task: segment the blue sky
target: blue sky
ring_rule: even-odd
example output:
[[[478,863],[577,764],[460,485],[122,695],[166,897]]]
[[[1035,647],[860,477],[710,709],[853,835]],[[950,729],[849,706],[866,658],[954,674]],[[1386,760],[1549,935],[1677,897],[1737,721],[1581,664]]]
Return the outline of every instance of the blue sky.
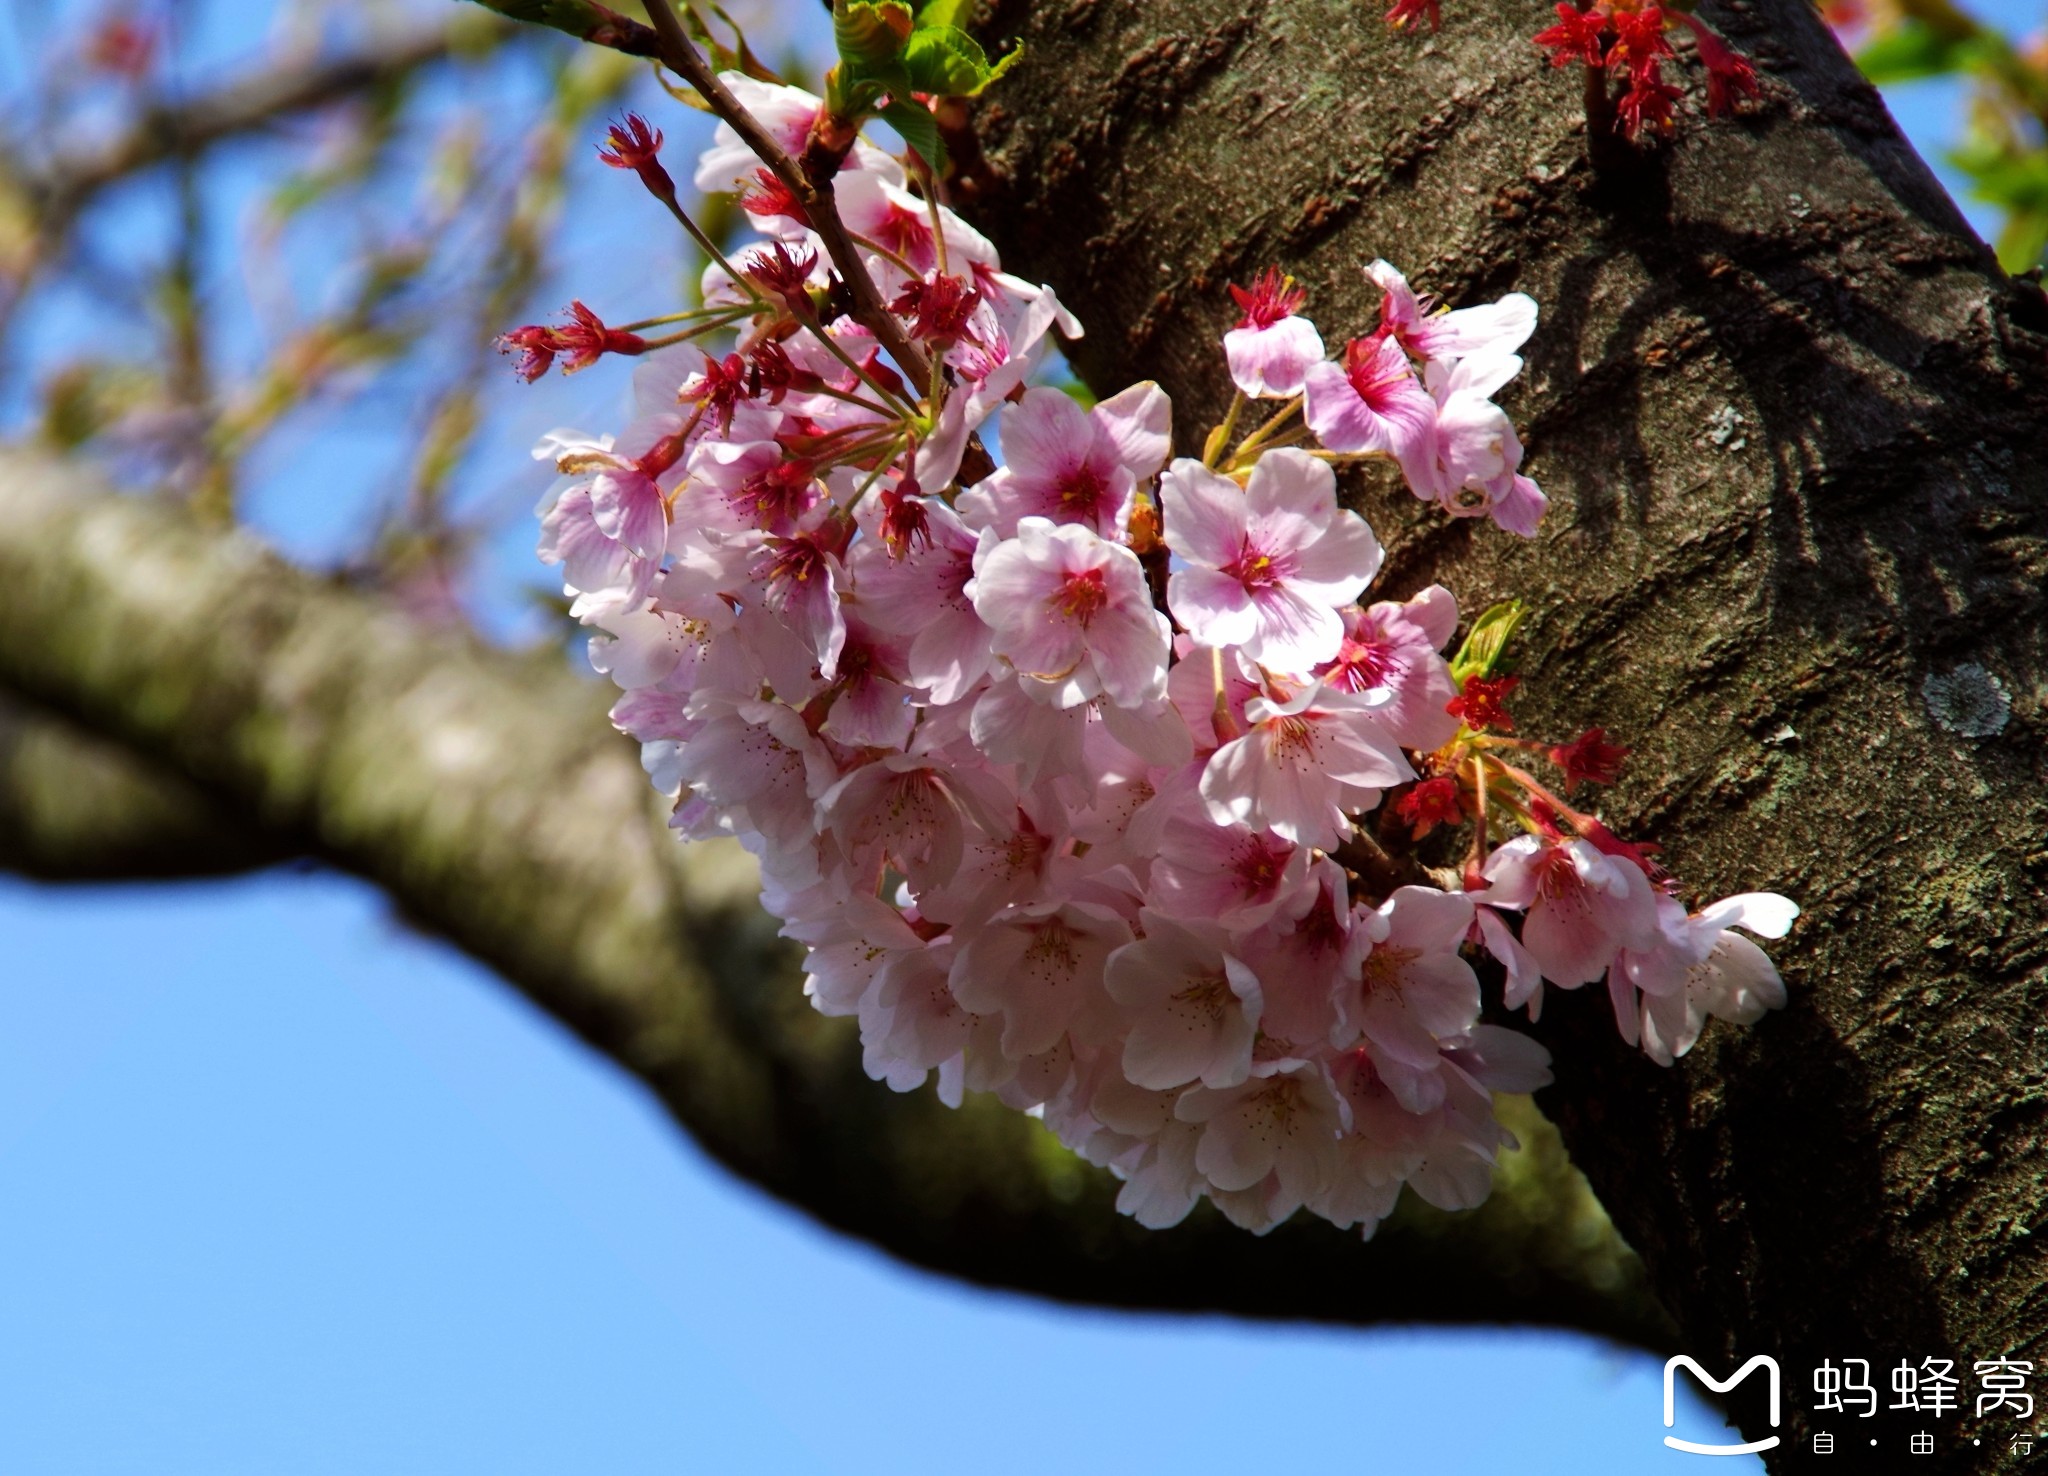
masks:
[[[0,884],[0,928],[13,960],[0,991],[0,1468],[8,1473],[238,1472],[1036,1472],[1224,1471],[1272,1455],[1278,1430],[1292,1459],[1412,1458],[1448,1472],[1634,1470],[1661,1437],[1659,1366],[1562,1335],[1356,1334],[1079,1313],[954,1287],[826,1233],[706,1164],[641,1092],[457,954],[400,930],[374,892],[335,877],[281,874],[226,886],[57,893]]]
[[[1236,1471],[1256,1462],[1468,1473],[1643,1472],[1686,1462],[1662,1448],[1660,1366],[1577,1337],[1545,1333],[1340,1332],[1076,1312],[952,1286],[831,1235],[710,1166],[639,1090],[463,957],[406,931],[374,892],[342,877],[284,872],[223,885],[55,891],[0,881],[0,1412],[0,1472],[15,1476],[103,1473],[454,1472],[978,1473]],[[507,462],[555,419],[602,420],[618,388],[587,375],[508,411]],[[309,552],[333,545],[337,526],[273,491],[258,509],[274,533]],[[1954,98],[1924,83],[1893,98],[1902,119],[1923,141],[1946,130]],[[265,7],[211,4],[200,15],[223,36]],[[1678,1433],[1714,1440],[1714,1419],[1689,1401]],[[257,158],[221,187],[246,197],[261,173]],[[61,312],[33,326],[50,343],[77,329]],[[507,559],[524,558],[528,529],[508,533]]]

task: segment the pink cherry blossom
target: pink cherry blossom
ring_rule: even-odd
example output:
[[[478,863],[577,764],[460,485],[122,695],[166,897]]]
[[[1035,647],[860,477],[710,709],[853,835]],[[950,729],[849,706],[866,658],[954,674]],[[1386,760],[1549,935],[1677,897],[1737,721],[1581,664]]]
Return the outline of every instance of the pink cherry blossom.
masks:
[[[1442,1044],[1463,1035],[1477,1020],[1480,1002],[1477,978],[1457,951],[1472,922],[1473,905],[1464,895],[1405,885],[1361,921],[1370,944],[1349,987],[1339,997],[1343,1028],[1363,1036],[1373,1048],[1382,1077],[1408,1111],[1428,1111],[1442,1100],[1444,1085],[1438,1069]]]
[[[1511,354],[1483,354],[1461,359],[1450,365],[1434,360],[1427,368],[1428,389],[1438,408],[1433,432],[1402,466],[1415,495],[1436,500],[1455,516],[1491,515],[1500,526],[1523,537],[1532,537],[1548,502],[1532,480],[1518,473],[1523,451],[1509,418],[1488,398],[1519,371],[1522,360]]]
[[[620,608],[635,606],[645,600],[659,571],[659,558],[638,555],[618,538],[606,533],[596,518],[589,483],[580,483],[562,490],[542,518],[539,556],[544,563],[562,565],[565,588],[574,593],[609,592],[615,597],[607,603]]]
[[[1231,1088],[1192,1087],[1177,1101],[1176,1117],[1204,1125],[1195,1157],[1196,1166],[1218,1190],[1249,1190],[1271,1175],[1277,1176],[1276,1189],[1295,1207],[1322,1190],[1333,1169],[1337,1139],[1345,1125],[1345,1111],[1323,1067],[1304,1066],[1280,1075],[1253,1078]]]
[[[721,72],[719,79],[791,157],[801,156],[823,100],[799,88],[763,82],[738,71]],[[715,131],[712,145],[701,157],[693,179],[697,189],[704,192],[732,192],[749,182],[763,163],[742,141],[736,131],[722,121]],[[845,169],[871,171],[899,186],[906,179],[900,163],[862,139],[848,157]]]
[[[722,671],[712,666],[715,637],[733,627],[733,613],[715,598],[686,601],[681,607],[655,606],[607,613],[593,620],[607,635],[592,637],[589,655],[594,669],[611,677],[616,684],[628,692],[670,681],[681,671],[684,692],[722,677],[740,675],[729,665]]]
[[[1348,811],[1372,809],[1384,789],[1416,777],[1397,747],[1370,721],[1370,712],[1387,701],[1383,690],[1366,694],[1333,693],[1314,684],[1285,702],[1256,697],[1245,706],[1250,731],[1219,749],[1205,765],[1199,788],[1211,817],[1218,825],[1236,822],[1268,829],[1293,843],[1334,849],[1351,828]]]
[[[904,679],[927,692],[935,704],[958,702],[990,668],[989,632],[965,591],[973,576],[977,539],[942,501],[920,499],[927,534],[923,542],[893,555],[874,533],[855,546],[849,558],[862,616],[882,629],[911,637],[904,664]]]
[[[1090,903],[1049,901],[1005,910],[969,935],[956,956],[950,979],[958,1002],[977,1013],[1001,1018],[1000,1051],[1012,1061],[1050,1050],[1059,1042],[1075,1017],[1104,995],[1104,970],[1110,954],[1131,940],[1130,926],[1105,908]]]
[[[1337,608],[1355,598],[1378,570],[1382,552],[1368,525],[1355,514],[1336,508],[1334,474],[1327,464],[1290,447],[1262,456],[1244,488],[1188,458],[1175,461],[1163,479],[1161,495],[1169,541],[1185,566],[1169,577],[1168,607],[1196,641],[1212,647],[1239,646],[1256,662],[1282,672],[1303,673],[1336,655],[1344,634]]]
[[[904,188],[902,177],[889,178],[880,170],[843,171],[835,182],[835,205],[848,231],[877,248],[866,255],[866,265],[884,301],[893,300],[906,288],[933,273],[940,261],[939,242],[943,238],[948,272],[962,278],[973,274],[976,267],[996,267],[998,255],[987,239],[951,210],[940,213],[940,232],[934,232],[931,214],[924,201]]]
[[[1015,766],[1020,786],[1036,791],[1050,781],[1082,778],[1085,773],[1085,739],[1090,716],[1088,703],[1062,709],[1027,691],[1024,682],[1013,676],[986,682],[974,704],[968,723],[973,747],[992,761]]]
[[[1635,1044],[1639,1029],[1642,1049],[1661,1065],[1668,1065],[1691,1049],[1709,1015],[1747,1025],[1786,1002],[1782,980],[1766,954],[1730,929],[1738,926],[1765,938],[1783,938],[1800,910],[1787,899],[1771,892],[1733,896],[1690,915],[1673,898],[1659,897],[1658,935],[1646,949],[1622,949],[1610,970],[1609,982],[1623,1036]]]
[[[707,801],[727,811],[743,811],[748,825],[777,845],[793,848],[806,844],[813,827],[813,799],[832,783],[836,773],[829,757],[792,709],[771,702],[745,701],[709,719],[702,730],[685,745],[679,757],[680,776]]]
[[[871,882],[886,862],[919,887],[946,881],[958,868],[969,833],[977,830],[985,834],[997,832],[1010,802],[992,776],[978,775],[917,754],[895,753],[859,767],[832,783],[817,799],[817,817],[836,840],[853,877]]]
[[[1261,274],[1249,291],[1233,286],[1231,292],[1244,312],[1236,327],[1224,335],[1223,344],[1231,376],[1239,391],[1250,398],[1288,398],[1301,393],[1306,369],[1324,359],[1325,347],[1313,323],[1298,314],[1306,295],[1290,286],[1276,269]]]
[[[786,536],[793,536],[823,496],[809,467],[788,457],[774,441],[700,441],[688,460],[688,480],[677,497],[676,514],[695,528],[727,534],[751,530]]]
[[[1309,1200],[1311,1210],[1343,1229],[1358,1227],[1367,1238],[1394,1209],[1402,1187],[1422,1162],[1429,1123],[1403,1106],[1386,1085],[1368,1048],[1344,1051],[1331,1065],[1333,1084],[1345,1106],[1352,1128],[1338,1139],[1332,1153],[1334,1168],[1324,1188]]]
[[[1422,384],[1398,342],[1387,335],[1378,334],[1348,342],[1342,365],[1325,361],[1311,366],[1304,375],[1305,420],[1323,446],[1344,453],[1378,453],[1394,457],[1405,471],[1425,454],[1438,416],[1438,403]]]
[[[1076,524],[1058,525],[1034,516],[1019,523],[1015,540],[982,545],[968,592],[977,614],[992,629],[992,651],[1012,663],[1029,693],[1060,707],[1072,707],[1102,692],[1123,705],[1164,697],[1169,634],[1166,618],[1152,608],[1142,566],[1131,552]]]
[[[1370,939],[1356,930],[1358,915],[1350,903],[1348,882],[1341,867],[1326,857],[1309,864],[1305,881],[1285,910],[1254,930],[1240,931],[1233,945],[1262,983],[1264,998],[1260,1037],[1255,1046],[1255,1074],[1268,1075],[1323,1056],[1331,1042],[1340,1037],[1338,993]]]
[[[915,723],[914,694],[899,678],[907,666],[899,645],[856,619],[847,619],[847,633],[835,665],[832,685],[826,695],[829,703],[820,731],[840,743],[858,747],[899,748],[909,740]]]
[[[1154,908],[1164,915],[1188,919],[1205,919],[1233,928],[1257,927],[1301,895],[1307,878],[1308,853],[1290,842],[1240,824],[1218,826],[1202,808],[1189,807],[1166,820],[1149,877]]]
[[[1242,962],[1229,954],[1227,931],[1212,924],[1176,921],[1148,910],[1140,914],[1143,937],[1118,949],[1108,960],[1104,979],[1109,993],[1125,1013],[1129,1028],[1122,1047],[1123,1075],[1137,1086],[1154,1089],[1178,1087],[1197,1080],[1210,1087],[1232,1087],[1250,1075],[1253,1041],[1263,1002],[1258,980]]]
[[[1383,260],[1376,260],[1367,269],[1368,276],[1383,290],[1382,327],[1418,358],[1441,360],[1488,353],[1512,353],[1528,340],[1537,323],[1538,305],[1524,293],[1511,293],[1492,304],[1447,312],[1435,312],[1429,300],[1417,296],[1399,271]]]
[[[1166,457],[1171,426],[1166,398],[1156,385],[1142,384],[1086,411],[1063,391],[1044,387],[1029,389],[1002,417],[1002,442],[1006,464],[959,500],[961,514],[971,527],[992,529],[1003,538],[1014,536],[1020,519],[1034,517],[1086,526],[1106,538],[1120,538],[1129,520],[1138,479],[1152,477]]]
[[[949,983],[951,939],[939,939],[931,945],[892,953],[876,973],[873,987],[862,996],[858,1010],[863,1051],[863,1065],[869,1076],[902,1093],[912,1090],[925,1082],[930,1071],[960,1053],[967,1044],[976,1021],[955,999]]]
[[[967,834],[962,858],[950,873],[920,892],[917,905],[924,918],[947,924],[975,922],[1051,891],[1050,874],[1059,870],[1078,871],[1082,863],[1053,853],[1066,829],[1066,812],[1035,795],[1020,796],[1009,825],[997,813],[985,817],[985,823]]]
[[[758,864],[761,902],[807,950],[805,992],[820,1012],[857,1018],[864,1069],[896,1091],[988,1092],[1123,1181],[1118,1206],[1151,1227],[1177,1223],[1204,1196],[1233,1223],[1262,1234],[1302,1208],[1370,1235],[1406,1187],[1446,1210],[1480,1203],[1511,1140],[1490,1097],[1546,1084],[1549,1056],[1525,1035],[1482,1023],[1466,943],[1503,961],[1508,1007],[1540,1008],[1544,977],[1569,988],[1605,973],[1622,1033],[1667,1064],[1714,1018],[1749,1023],[1785,998],[1776,968],[1730,925],[1780,937],[1797,909],[1771,894],[1746,894],[1690,914],[1646,856],[1509,764],[1478,772],[1444,658],[1459,618],[1448,590],[1362,606],[1381,553],[1367,525],[1335,503],[1332,451],[1391,455],[1417,496],[1530,536],[1544,508],[1511,423],[1491,398],[1517,371],[1536,308],[1523,296],[1443,315],[1381,262],[1382,317],[1330,364],[1297,290],[1275,270],[1246,291],[1222,356],[1243,395],[1300,396],[1324,452],[1239,443],[1228,475],[1170,455],[1173,410],[1159,386],[1143,382],[1091,408],[1027,380],[1058,334],[1081,332],[1051,290],[1004,273],[993,246],[942,204],[909,192],[900,163],[856,141],[834,190],[888,311],[931,354],[937,377],[907,376],[867,325],[810,318],[828,263],[804,210],[721,125],[697,170],[706,188],[746,187],[761,241],[740,243],[703,278],[705,304],[735,309],[730,326],[636,358],[633,415],[614,437],[552,432],[535,451],[564,477],[540,505],[542,558],[560,567],[594,667],[622,690],[611,716],[634,739],[678,837],[735,839]],[[1382,898],[1349,851],[1388,787],[1415,778],[1403,749],[1426,753],[1437,812],[1463,826],[1475,770],[1542,833],[1484,848],[1465,869],[1471,892],[1413,884]],[[728,76],[733,91],[791,155],[805,149],[822,104],[803,91]],[[1006,463],[974,486],[962,483],[975,436]]]
[[[1503,1003],[1511,1010],[1527,1006],[1531,1022],[1540,1018],[1543,979],[1540,967],[1509,927],[1501,914],[1485,903],[1491,893],[1481,893],[1476,895],[1481,904],[1475,907],[1475,940],[1502,965],[1505,975]]]
[[[1112,1165],[1125,1181],[1116,1201],[1118,1210],[1151,1229],[1167,1229],[1182,1222],[1209,1185],[1195,1165],[1195,1155],[1203,1136],[1201,1125],[1171,1120],[1156,1130],[1156,1135],[1144,1140],[1142,1150],[1127,1164]]]
[[[1515,1139],[1495,1117],[1490,1093],[1447,1058],[1444,1068],[1445,1100],[1425,1118],[1419,1156],[1408,1182],[1420,1198],[1437,1208],[1450,1211],[1470,1209],[1484,1202],[1491,1193],[1499,1152],[1517,1146]]]
[[[785,924],[782,933],[807,945],[805,993],[820,1012],[830,1016],[855,1015],[882,967],[898,953],[923,950],[925,941],[909,926],[898,909],[869,894],[856,893],[811,916],[795,918]]]
[[[1454,634],[1457,621],[1456,600],[1441,585],[1431,585],[1406,603],[1380,602],[1362,610],[1354,606],[1342,611],[1343,636],[1336,656],[1315,668],[1314,675],[1326,686],[1338,691],[1363,692],[1383,687],[1392,693],[1392,701],[1375,711],[1375,718],[1402,747],[1429,753],[1453,739],[1460,724],[1445,708],[1458,694],[1447,663],[1438,653]]]
[[[1491,888],[1483,899],[1493,906],[1526,909],[1520,940],[1547,981],[1572,989],[1601,977],[1622,947],[1645,948],[1653,943],[1657,925],[1655,899],[1648,876],[1626,859],[1606,856],[1586,840],[1555,841],[1540,835],[1523,835],[1497,848],[1483,870]]]

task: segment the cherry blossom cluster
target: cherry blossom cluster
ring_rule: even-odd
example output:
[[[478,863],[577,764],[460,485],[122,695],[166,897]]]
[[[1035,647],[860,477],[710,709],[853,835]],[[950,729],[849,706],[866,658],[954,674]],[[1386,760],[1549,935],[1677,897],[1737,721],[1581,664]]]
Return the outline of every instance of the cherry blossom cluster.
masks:
[[[1250,399],[1300,397],[1307,425],[1324,448],[1337,452],[1392,457],[1414,495],[1457,516],[1489,515],[1510,532],[1533,537],[1547,502],[1536,483],[1519,472],[1523,449],[1510,421],[1491,399],[1523,366],[1516,351],[1535,329],[1537,305],[1521,293],[1488,305],[1441,313],[1388,263],[1376,260],[1366,271],[1382,292],[1381,321],[1370,334],[1348,340],[1340,361],[1330,362],[1315,324],[1299,314],[1307,294],[1273,269],[1258,277],[1251,289],[1231,288],[1243,315],[1223,343],[1238,393]]]
[[[1544,981],[1568,989],[1605,979],[1618,1029],[1625,1040],[1667,1067],[1693,1047],[1709,1016],[1748,1025],[1786,1001],[1782,982],[1766,955],[1732,926],[1769,938],[1783,937],[1799,911],[1787,898],[1769,893],[1740,894],[1691,914],[1679,900],[1680,886],[1654,858],[1657,846],[1626,841],[1518,765],[1532,755],[1557,770],[1568,794],[1582,782],[1612,783],[1630,749],[1607,742],[1605,729],[1591,728],[1570,743],[1552,745],[1517,737],[1505,702],[1520,678],[1484,676],[1490,658],[1461,654],[1459,691],[1445,708],[1460,724],[1453,740],[1420,760],[1427,775],[1397,798],[1392,811],[1418,841],[1442,824],[1477,821],[1461,882],[1476,904],[1476,936],[1504,970],[1503,1004],[1539,1018]],[[1519,606],[1491,610],[1501,645],[1519,617]],[[1518,834],[1489,849],[1488,825],[1505,820],[1515,824]],[[1520,913],[1519,937],[1508,928],[1506,917]],[[1487,644],[1484,632],[1467,646]]]
[[[1667,34],[1681,29],[1690,33],[1705,73],[1710,117],[1734,112],[1741,102],[1761,95],[1753,65],[1689,9],[1635,0],[1593,0],[1581,6],[1559,0],[1555,7],[1557,23],[1533,36],[1534,43],[1549,52],[1553,67],[1582,63],[1589,71],[1613,77],[1620,92],[1602,101],[1612,108],[1612,125],[1633,140],[1645,132],[1668,134],[1674,126],[1674,109],[1683,92],[1666,77],[1663,66],[1675,56]],[[1415,26],[1426,19],[1432,32],[1440,26],[1440,0],[1397,0],[1385,17],[1396,30]],[[1604,75],[1598,85],[1609,86]]]
[[[672,316],[667,339],[609,328],[580,304],[570,326],[511,334],[528,373],[549,356],[637,355],[637,415],[614,437],[555,432],[535,452],[563,474],[541,505],[541,559],[559,568],[597,666],[623,690],[614,710],[686,837],[736,836],[760,861],[764,903],[807,950],[807,995],[821,1012],[857,1018],[867,1071],[896,1090],[991,1091],[1123,1179],[1120,1207],[1153,1227],[1176,1223],[1205,1195],[1237,1223],[1261,1232],[1301,1209],[1370,1233],[1406,1185],[1447,1209],[1479,1204],[1508,1136],[1492,1098],[1549,1082],[1548,1053],[1525,1034],[1482,1020],[1477,959],[1498,959],[1511,1009],[1606,976],[1621,1032],[1662,1062],[1685,1052],[1710,1015],[1747,1023],[1784,998],[1776,970],[1732,925],[1779,937],[1797,909],[1764,893],[1689,912],[1655,864],[1517,766],[1529,751],[1576,783],[1610,778],[1623,753],[1597,731],[1549,751],[1513,735],[1498,667],[1512,622],[1489,612],[1447,660],[1461,618],[1451,593],[1434,585],[1405,600],[1368,600],[1383,552],[1366,520],[1338,505],[1334,462],[1384,457],[1418,496],[1531,536],[1545,505],[1493,394],[1515,374],[1538,310],[1527,296],[1442,314],[1379,261],[1380,324],[1331,360],[1295,286],[1272,272],[1236,294],[1243,315],[1222,346],[1239,398],[1197,456],[1178,455],[1167,395],[1145,382],[1091,406],[1032,379],[1053,334],[1082,331],[1051,290],[1005,273],[991,244],[939,202],[929,170],[859,141],[845,151],[829,197],[803,199],[723,124],[695,171],[700,190],[737,192],[761,237],[706,268],[702,307]],[[723,83],[779,148],[796,155],[820,120],[819,98],[733,73]],[[659,135],[632,119],[606,156],[663,196]],[[1470,824],[1465,868],[1425,868],[1408,837]],[[820,198],[859,249],[869,282],[850,285],[828,266]],[[1242,436],[1237,422],[1259,401],[1281,402]]]

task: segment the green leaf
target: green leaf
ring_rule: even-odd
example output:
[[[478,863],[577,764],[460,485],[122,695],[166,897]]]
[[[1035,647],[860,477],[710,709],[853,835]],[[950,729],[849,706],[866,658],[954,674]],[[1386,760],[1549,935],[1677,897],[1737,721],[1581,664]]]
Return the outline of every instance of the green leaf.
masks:
[[[1465,680],[1470,676],[1490,677],[1505,653],[1509,641],[1528,612],[1520,600],[1510,600],[1490,607],[1476,619],[1451,663],[1452,680],[1462,689]]]
[[[911,9],[899,0],[835,0],[833,11],[834,38],[848,81],[877,80],[883,75],[900,69],[905,44],[911,37],[914,19]]]
[[[1973,69],[1984,57],[1984,45],[1978,37],[1946,35],[1919,20],[1908,18],[1864,47],[1854,60],[1872,83],[1887,84],[1927,78]]]
[[[882,83],[870,78],[850,77],[845,66],[835,66],[826,74],[824,98],[827,110],[835,117],[860,120],[873,114],[881,96],[887,89]]]
[[[975,0],[927,0],[917,8],[917,28],[950,27],[964,29],[974,13]]]
[[[930,95],[975,96],[1000,76],[1016,59],[1015,51],[998,65],[991,65],[983,48],[968,33],[949,25],[925,26],[920,18],[920,25],[911,35],[903,52],[903,64],[913,89]]]
[[[2041,267],[2048,259],[2048,209],[2040,210],[2017,210],[2010,214],[1999,234],[1997,249],[2001,264],[2014,274]]]
[[[1048,381],[1049,387],[1058,389],[1085,410],[1093,409],[1098,402],[1098,398],[1090,387],[1078,379],[1070,375],[1062,379]]]
[[[1949,161],[1970,178],[1972,196],[2002,208],[2007,213],[1996,241],[1998,258],[2008,271],[2017,273],[2039,265],[2048,246],[2048,149],[2030,147],[2010,139],[1977,139],[1949,152]]]
[[[945,150],[933,116],[925,106],[909,99],[898,99],[891,102],[879,112],[881,119],[895,129],[900,136],[922,156],[936,174],[943,174],[945,167]]]
[[[1949,161],[1972,179],[1973,194],[1987,202],[2013,209],[2048,209],[2048,151],[1992,144],[1961,147],[1949,152]]]

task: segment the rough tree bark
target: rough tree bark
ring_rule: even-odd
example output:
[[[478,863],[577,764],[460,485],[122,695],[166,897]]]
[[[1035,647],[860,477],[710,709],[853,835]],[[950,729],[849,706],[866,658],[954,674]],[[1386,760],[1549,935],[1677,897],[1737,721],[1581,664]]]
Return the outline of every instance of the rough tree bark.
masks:
[[[1746,1033],[1717,1030],[1676,1070],[1662,1071],[1620,1044],[1598,991],[1554,1001],[1544,1023],[1560,1080],[1539,1099],[1650,1273],[1690,1352],[1709,1361],[1776,1353],[1791,1382],[1780,1462],[1793,1462],[1821,1357],[1964,1359],[2048,1356],[2043,1240],[2048,839],[2043,612],[2048,566],[2048,317],[2038,287],[2005,279],[1820,23],[1801,0],[1724,0],[1703,12],[1758,63],[1768,96],[1741,122],[1684,121],[1674,142],[1640,157],[1588,164],[1579,72],[1552,72],[1529,42],[1540,7],[1451,0],[1435,38],[1397,35],[1361,0],[1078,0],[1006,7],[991,32],[1026,49],[980,116],[998,185],[977,210],[1013,271],[1050,281],[1095,331],[1076,351],[1097,389],[1156,377],[1176,396],[1187,442],[1220,411],[1226,387],[1215,341],[1234,315],[1223,286],[1275,261],[1303,280],[1327,337],[1370,327],[1378,306],[1358,267],[1383,255],[1454,304],[1520,288],[1544,308],[1514,414],[1554,508],[1534,544],[1429,512],[1386,483],[1361,479],[1353,494],[1392,548],[1384,581],[1394,595],[1442,578],[1469,606],[1520,594],[1539,612],[1522,644],[1524,727],[1567,735],[1601,722],[1638,748],[1610,815],[1669,844],[1666,858],[1703,896],[1770,886],[1807,908],[1779,958],[1792,1005]],[[2005,1442],[1944,1449],[1926,1469],[1991,1468]],[[1767,1431],[1754,1387],[1735,1408],[1752,1439]]]

